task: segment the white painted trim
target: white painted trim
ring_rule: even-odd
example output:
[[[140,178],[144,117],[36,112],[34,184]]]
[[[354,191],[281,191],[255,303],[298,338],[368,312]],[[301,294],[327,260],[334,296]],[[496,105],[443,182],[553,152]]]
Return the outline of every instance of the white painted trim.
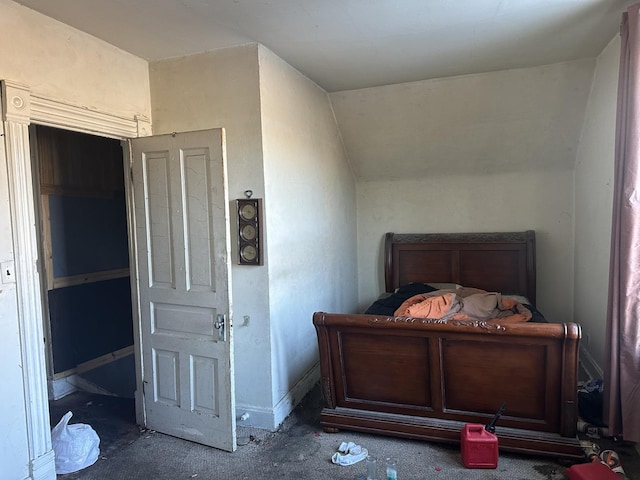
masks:
[[[2,121],[24,124],[28,124],[31,117],[30,91],[28,87],[24,85],[6,80],[2,80],[1,90],[2,92]]]
[[[42,125],[93,134],[107,135],[117,138],[138,137],[138,122],[134,119],[123,118],[58,102],[33,95],[31,103],[31,122]]]
[[[293,386],[293,388],[274,406],[274,422],[276,426],[280,425],[289,414],[302,399],[313,387],[320,380],[320,367],[318,362]]]
[[[68,395],[77,391],[78,389],[74,378],[72,378],[77,376],[73,373],[69,375],[61,378],[54,378],[50,379],[48,383],[48,387],[50,399],[54,400],[58,400]]]
[[[28,124],[35,123],[42,125],[121,139],[148,136],[152,134],[152,127],[149,119],[143,115],[137,115],[132,118],[124,117],[89,109],[84,107],[68,104],[33,94],[29,96],[28,105],[20,106],[20,98],[13,97],[7,101],[15,121]],[[7,80],[1,81],[14,92],[21,92],[29,94],[29,87]],[[3,108],[3,119],[5,113]]]
[[[55,463],[51,445],[47,388],[47,374],[43,341],[42,291],[38,265],[37,233],[35,226],[35,213],[32,168],[31,164],[28,125],[34,123],[59,128],[120,138],[151,135],[151,124],[145,116],[137,116],[132,119],[75,106],[30,94],[30,87],[8,80],[1,80],[2,121],[4,126],[15,263],[18,318],[21,337],[23,376],[25,396],[25,410],[31,475],[34,480],[56,480]]]
[[[22,356],[26,424],[31,474],[43,479],[55,479],[55,466],[52,453],[48,405],[47,379],[42,314],[42,292],[38,266],[38,253],[33,185],[28,128],[28,119],[30,112],[30,96],[28,88],[10,82],[2,81],[2,108],[6,148],[10,206],[12,224],[18,315]]]
[[[31,478],[34,480],[45,480],[56,479],[54,450],[51,450],[32,461],[31,465],[32,473]]]
[[[275,431],[291,412],[295,407],[314,386],[320,380],[320,366],[317,362],[282,398],[273,408],[264,408],[240,403],[236,403],[236,416],[237,426],[249,426],[268,430]],[[241,420],[241,416],[246,413],[248,416],[246,420]]]
[[[135,371],[137,388],[134,394],[135,402],[136,422],[140,425],[146,425],[146,412],[144,403],[143,378],[144,367],[141,342],[142,336],[140,305],[138,298],[138,289],[139,279],[136,265],[137,239],[136,233],[137,229],[134,212],[135,208],[132,169],[131,144],[130,140],[122,140],[122,144],[124,155],[123,159],[124,165],[124,180],[127,210],[127,223],[129,243],[130,274],[133,326]]]
[[[54,401],[66,396],[79,390],[100,395],[117,396],[112,392],[103,388],[75,373],[73,373],[65,377],[56,379],[55,379],[50,382],[50,393]]]
[[[236,427],[252,427],[267,430],[272,432],[277,430],[278,425],[275,425],[274,420],[273,409],[264,407],[261,407],[236,403]],[[244,413],[248,414],[247,420],[242,420],[241,417]]]

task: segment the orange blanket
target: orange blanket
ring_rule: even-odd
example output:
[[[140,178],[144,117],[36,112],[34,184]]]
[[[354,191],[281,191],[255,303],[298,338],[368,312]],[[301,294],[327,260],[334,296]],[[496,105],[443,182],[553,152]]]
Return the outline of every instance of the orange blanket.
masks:
[[[452,320],[483,321],[490,323],[517,323],[526,322],[531,319],[532,314],[525,306],[510,298],[505,298],[499,293],[486,291],[478,289],[462,287],[454,290],[440,290],[428,293],[416,295],[406,300],[395,312],[395,316],[436,319],[444,321]]]

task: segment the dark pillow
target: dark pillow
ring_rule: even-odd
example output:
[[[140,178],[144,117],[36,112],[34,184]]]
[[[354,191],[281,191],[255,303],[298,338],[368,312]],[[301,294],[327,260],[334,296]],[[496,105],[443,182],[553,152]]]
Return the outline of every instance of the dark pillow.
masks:
[[[395,311],[400,307],[404,301],[413,296],[423,293],[427,293],[437,290],[426,283],[411,283],[400,287],[399,287],[395,293],[377,300],[365,311],[365,314],[391,316],[393,316]]]
[[[542,313],[535,308],[534,306],[527,304],[522,304],[532,313],[532,317],[529,321],[529,323],[548,323],[548,322]]]
[[[395,293],[402,295],[406,295],[405,299],[409,298],[414,295],[432,292],[437,289],[426,283],[415,283],[413,282],[408,284],[401,286],[397,289]]]

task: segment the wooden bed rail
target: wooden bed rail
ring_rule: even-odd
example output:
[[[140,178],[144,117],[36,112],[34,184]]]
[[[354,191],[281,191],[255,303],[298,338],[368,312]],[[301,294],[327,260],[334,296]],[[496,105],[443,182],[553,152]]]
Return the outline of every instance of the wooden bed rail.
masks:
[[[324,406],[321,415],[321,422],[326,431],[350,430],[453,443],[458,442],[460,430],[465,423],[488,423],[502,401],[507,401],[507,407],[496,428],[501,449],[512,451],[580,459],[584,455],[576,437],[577,409],[577,364],[580,327],[575,323],[536,323],[493,325],[482,322],[441,322],[425,319],[317,312],[313,317],[319,344],[321,378]]]

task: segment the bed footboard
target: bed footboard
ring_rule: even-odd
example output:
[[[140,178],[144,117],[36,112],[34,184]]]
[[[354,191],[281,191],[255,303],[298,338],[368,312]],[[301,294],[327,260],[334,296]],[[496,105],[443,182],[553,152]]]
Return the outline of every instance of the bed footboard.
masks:
[[[488,423],[504,401],[506,408],[496,427],[500,450],[582,459],[584,454],[576,437],[577,407],[577,374],[580,327],[576,323],[491,325],[481,322],[457,322],[441,323],[426,319],[339,314],[316,312],[313,317],[318,338],[324,407],[321,413],[321,424],[326,431],[351,430],[425,440],[458,443],[464,423]]]

